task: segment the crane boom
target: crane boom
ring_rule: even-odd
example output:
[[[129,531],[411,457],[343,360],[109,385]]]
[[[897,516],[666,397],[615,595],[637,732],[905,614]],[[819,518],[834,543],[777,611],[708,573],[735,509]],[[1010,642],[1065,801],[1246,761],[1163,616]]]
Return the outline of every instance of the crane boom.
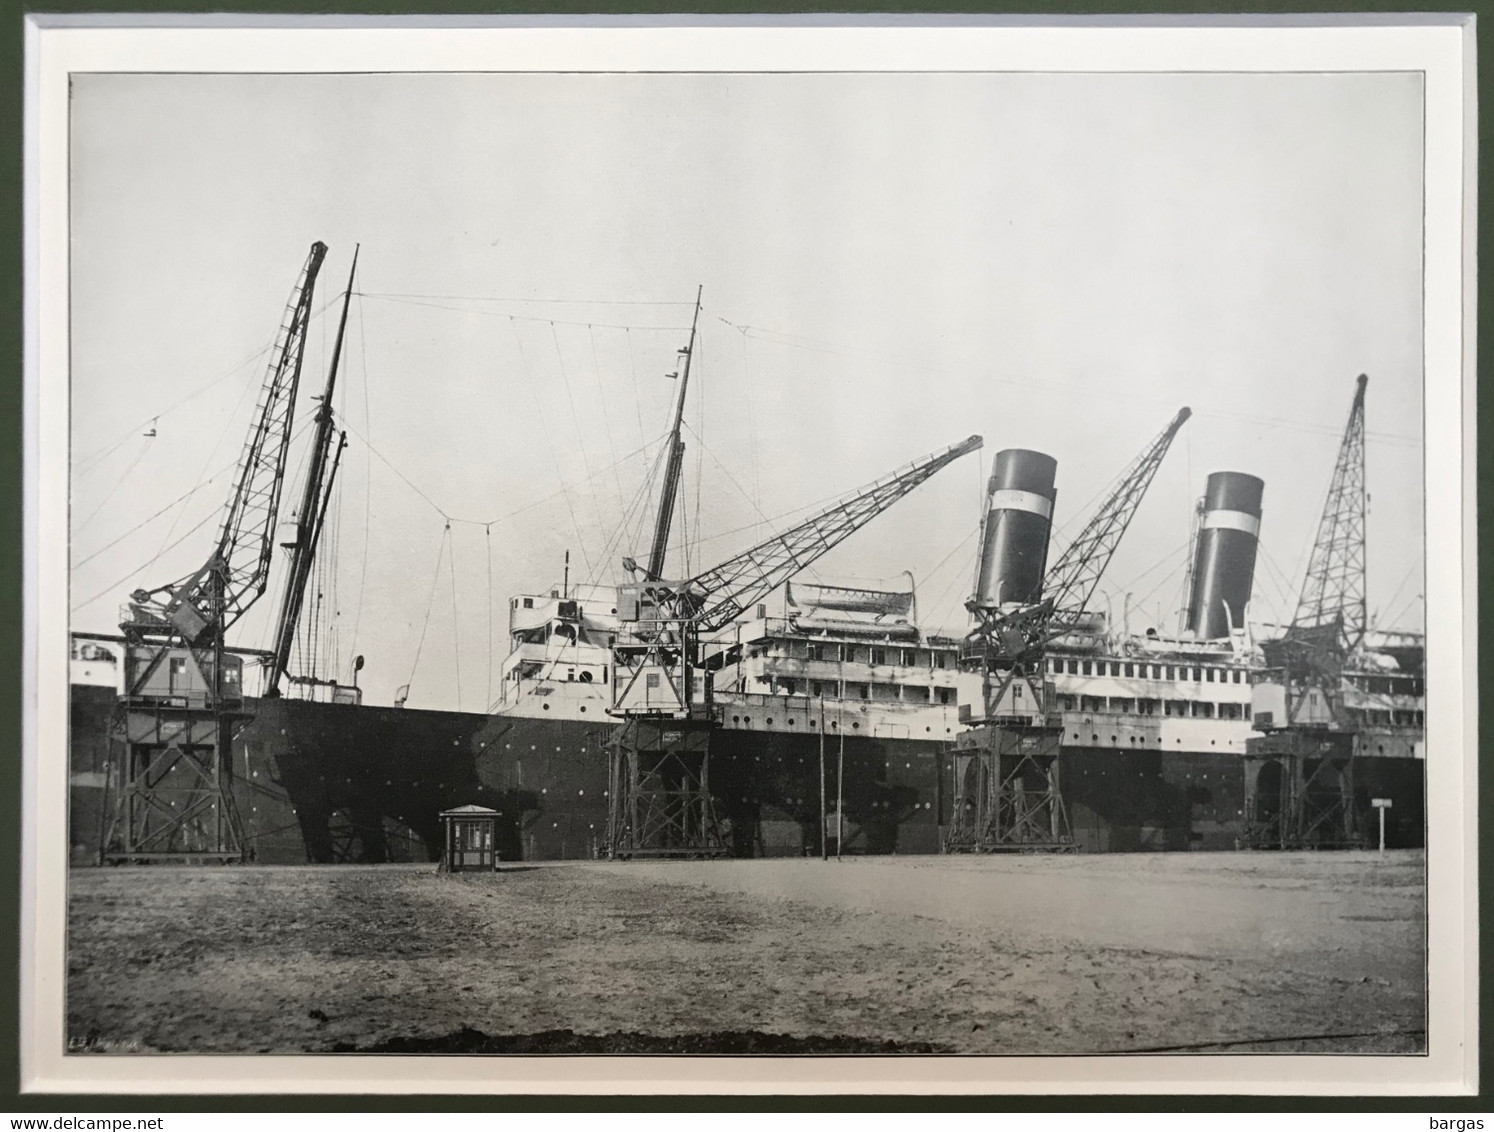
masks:
[[[700,635],[727,627],[744,609],[763,598],[948,464],[981,446],[981,437],[973,437],[911,464],[825,508],[791,528],[682,583],[667,583],[654,576],[619,587],[617,612],[624,628],[613,643],[611,714],[621,723],[609,746],[610,803],[606,843],[608,856],[722,856],[729,851],[716,812],[710,777],[711,733],[717,726],[710,673],[700,669]]]
[[[154,591],[136,591],[136,602],[147,603],[155,593],[168,593],[163,615],[192,643],[203,638],[211,630],[226,630],[263,594],[268,580],[273,531],[279,507],[295,403],[303,363],[315,281],[328,249],[320,240],[313,244],[289,299],[273,345],[268,372],[259,397],[255,418],[237,467],[237,477],[215,550],[205,565],[183,582]]]
[[[982,437],[974,436],[911,463],[828,506],[793,527],[676,586],[680,609],[703,631],[713,631],[727,625],[744,610],[760,600],[949,464],[982,446]]]
[[[1044,584],[1046,596],[1052,601],[1055,619],[1066,622],[1075,620],[1084,613],[1096,587],[1164,458],[1175,436],[1191,415],[1191,410],[1185,406],[1128,467],[1107,499],[1047,573]]]
[[[1367,374],[1359,376],[1299,602],[1291,626],[1301,636],[1308,630],[1333,630],[1342,653],[1348,654],[1358,647],[1367,628],[1366,573],[1366,506],[1364,444],[1364,420]]]
[[[328,249],[319,241],[313,244],[295,285],[272,346],[270,362],[216,546],[202,567],[184,581],[133,593],[121,625],[126,649],[125,673],[110,735],[120,754],[114,821],[102,839],[100,863],[179,859],[197,863],[241,861],[252,848],[235,800],[232,744],[235,730],[254,715],[244,695],[241,659],[227,652],[224,632],[253,605],[266,588],[315,281]]]

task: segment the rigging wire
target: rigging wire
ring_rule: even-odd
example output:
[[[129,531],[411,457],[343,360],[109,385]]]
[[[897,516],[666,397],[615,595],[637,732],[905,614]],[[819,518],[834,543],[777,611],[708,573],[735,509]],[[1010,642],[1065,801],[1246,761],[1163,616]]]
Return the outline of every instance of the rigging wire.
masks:
[[[460,654],[460,619],[457,595],[455,560],[455,540],[452,536],[448,564],[450,575],[453,617],[453,637],[455,672],[457,692],[458,711],[461,710],[462,695],[461,689]],[[451,530],[448,523],[447,530]]]
[[[226,371],[185,394],[169,405],[123,431],[119,440],[110,444],[106,450],[95,450],[92,454],[82,457],[74,472],[75,476],[87,473],[133,435],[233,376],[261,359],[274,348],[273,338],[256,351]],[[333,296],[309,316],[312,320],[321,316],[341,296]]]
[[[552,320],[550,326],[555,351],[564,389],[577,439],[577,448],[581,456],[587,483],[592,479],[592,471],[588,453],[589,448],[585,431],[581,427],[555,324]],[[604,527],[597,500],[596,493],[592,491],[589,495],[598,531]],[[591,567],[584,541],[580,547],[589,574]],[[580,540],[579,530],[576,537]]]
[[[737,323],[713,312],[706,312],[713,318],[732,328],[744,331],[758,340],[785,347],[845,357],[854,360],[872,360],[895,363],[931,373],[978,376],[982,381],[1027,389],[1037,385],[1084,400],[1092,400],[1097,393],[1106,394],[1109,390],[1030,376],[1006,377],[965,367],[935,365],[920,357],[845,347],[808,336]],[[1336,427],[1285,418],[1243,415],[1236,409],[1220,410],[1194,407],[1194,416],[1230,422],[1248,421],[1271,429],[1287,429],[1325,437],[1342,435]],[[1420,448],[1423,440],[1418,436],[1380,432],[1365,432],[1367,438],[1398,446]],[[1140,399],[1163,404],[1162,398],[1145,398],[1129,392],[1125,394],[1129,404],[1135,404]]]
[[[364,512],[362,549],[357,602],[351,641],[349,649],[350,653],[356,653],[357,644],[365,593],[371,529],[372,463],[367,456],[372,447],[365,442],[364,461]],[[366,334],[362,302],[357,305],[358,315],[359,351],[362,374],[362,385],[365,428],[370,435],[372,431],[369,398]]]
[[[384,294],[361,291],[357,294],[367,298],[380,299],[398,304],[429,308],[485,317],[573,326],[599,326],[611,329],[638,329],[642,331],[677,332],[690,330],[688,326],[643,326],[631,327],[627,324],[594,323],[578,320],[552,319],[544,316],[514,314],[508,312],[479,310],[409,299],[396,299]]]
[[[555,465],[557,476],[561,481],[562,491],[570,518],[573,531],[585,557],[585,550],[574,508],[569,492],[565,490],[563,473],[552,435],[540,401],[534,389],[533,378],[516,324],[511,316],[509,323],[520,354],[521,362],[525,372],[525,386],[535,406],[545,433],[552,460]],[[588,571],[590,567],[588,558]]]
[[[1393,608],[1403,588],[1421,566],[1420,561],[1413,561],[1388,599],[1384,602],[1382,607],[1386,609]]]
[[[104,497],[91,513],[74,528],[75,534],[85,528],[104,508],[138,465],[151,447],[150,439],[146,439],[140,450],[120,475],[116,477]]]
[[[338,424],[362,443],[365,448],[392,472],[443,519],[455,524],[464,524],[477,527],[502,524],[518,516],[563,496],[568,492],[583,485],[585,480],[570,484],[566,484],[551,493],[503,515],[487,519],[473,519],[450,514],[403,472],[386,456],[371,444],[367,436],[344,418],[338,418]],[[624,463],[646,452],[648,446],[642,446],[624,455],[619,462]],[[610,465],[597,470],[594,475],[600,475],[611,470]]]
[[[420,635],[417,645],[409,679],[407,683],[407,699],[408,697],[408,688],[413,685],[431,616],[437,584],[447,542],[451,534],[451,527],[449,521],[445,525],[438,549],[438,553]]]
[[[640,442],[644,441],[646,434],[641,411],[642,396],[640,383],[638,377],[630,328],[625,328],[626,338],[626,347],[635,393],[633,401],[637,418],[638,430]]]
[[[491,704],[493,699],[492,676],[494,651],[493,646],[493,592],[492,565],[491,524],[484,525],[486,552],[486,571],[488,606],[487,627],[487,655],[488,659],[485,703]]]
[[[978,536],[980,528],[977,523],[967,533],[942,559],[925,574],[925,582],[931,581],[947,563],[973,543]],[[929,605],[930,620],[938,621],[942,620],[942,612],[951,593],[961,578],[961,571],[953,571],[949,580],[934,602]]]
[[[137,577],[163,554],[179,545],[210,522],[218,518],[220,509],[210,513],[169,545],[162,548],[146,567],[136,567],[122,577],[80,604],[69,607],[71,613],[76,613],[101,598],[106,596],[120,586]]]
[[[236,466],[236,460],[219,468],[212,476],[193,487],[89,555],[71,564],[70,569],[75,571],[106,552],[192,496],[211,485],[222,475]]]
[[[589,325],[588,329],[593,363],[593,368],[599,395],[598,404],[602,411],[602,416],[610,454],[613,461],[612,465],[618,503],[622,504],[624,497],[620,477],[617,471],[617,451],[611,425],[611,414],[607,411],[606,394],[598,352],[594,327]]]
[[[592,299],[515,296],[511,297],[385,292],[362,292],[370,297],[487,302],[510,302],[544,304],[603,305],[659,306],[694,307],[694,301],[674,300]]]
[[[691,537],[687,542],[687,547],[695,547],[698,554],[699,544],[701,509],[701,495],[703,476],[703,453],[704,443],[703,438],[696,453],[695,481],[694,526]],[[700,431],[699,435],[703,437],[707,421],[705,382],[698,380],[696,384],[697,394],[697,405],[696,410]],[[697,362],[703,352],[704,335],[697,337],[694,347],[695,354],[691,362]],[[686,576],[694,576],[689,566],[690,555],[687,548],[686,561]]]
[[[602,574],[625,538],[637,546],[647,514],[647,502],[652,496],[654,483],[660,469],[661,461],[656,460],[649,463],[644,479],[625,509],[623,514],[604,547],[595,569],[588,577],[588,584],[595,585],[600,582]],[[667,436],[661,442],[667,442]]]
[[[180,545],[203,527],[219,518],[228,505],[226,501],[207,514],[187,531],[167,545],[163,545],[149,560],[135,567],[120,579],[80,604],[70,607],[70,612],[75,613],[131,579],[147,572],[164,554]],[[74,573],[84,565],[102,554],[213,483],[217,477],[238,466],[239,460],[232,461],[182,495],[87,557],[70,566],[70,573]],[[302,432],[308,426],[303,421]]]
[[[219,450],[228,436],[231,429],[239,419],[239,413],[245,401],[258,392],[254,385],[246,383],[232,412],[228,416],[218,438],[198,474],[199,481],[206,473],[208,466],[216,459]],[[169,541],[182,515],[179,511],[163,539],[163,545],[145,569],[150,569],[166,550],[165,542]]]

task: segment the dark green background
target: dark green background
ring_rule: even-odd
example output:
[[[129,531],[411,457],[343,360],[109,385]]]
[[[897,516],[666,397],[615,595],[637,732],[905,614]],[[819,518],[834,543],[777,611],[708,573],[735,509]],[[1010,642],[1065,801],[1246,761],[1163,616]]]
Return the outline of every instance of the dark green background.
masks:
[[[582,1111],[721,1110],[944,1111],[1289,1111],[1302,1113],[1365,1110],[1451,1114],[1494,1109],[1488,1021],[1494,1013],[1494,974],[1481,985],[1480,1097],[1382,1099],[1233,1097],[817,1098],[659,1098],[447,1097],[232,1097],[18,1096],[18,939],[21,767],[21,625],[22,131],[25,16],[30,13],[214,13],[225,9],[264,14],[372,15],[659,14],[694,11],[712,14],[844,14],[848,21],[870,10],[867,4],[718,3],[708,6],[604,2],[518,6],[498,3],[322,3],[266,2],[230,6],[198,0],[25,4],[4,0],[5,22],[0,47],[0,126],[6,143],[0,156],[0,254],[10,267],[0,275],[0,538],[0,691],[0,881],[5,899],[0,900],[0,1108],[53,1113],[160,1113],[225,1110],[346,1112],[351,1110]],[[1345,4],[1340,0],[1230,8],[1197,2],[1081,3],[1032,0],[1024,4],[880,4],[876,14],[952,13],[991,16],[1160,16],[1448,12],[1453,6],[1421,2]],[[1494,61],[1485,42],[1478,43],[1479,102],[1487,109],[1479,128],[1480,253],[1491,250],[1494,230],[1494,193],[1489,192],[1494,98],[1490,98]],[[1494,554],[1483,553],[1480,563],[1480,692],[1490,686],[1494,660]],[[1484,836],[1479,848],[1481,960],[1488,958],[1494,935],[1487,898],[1494,869],[1494,836]],[[1478,359],[1480,372],[1494,373],[1489,327],[1494,323],[1494,286],[1480,282]],[[1488,528],[1487,502],[1494,494],[1494,460],[1487,442],[1480,444],[1477,477],[1480,547]],[[1494,771],[1484,764],[1478,805],[1483,829],[1491,828]],[[1494,398],[1479,399],[1479,434],[1494,437]],[[1472,6],[1480,20],[1494,13],[1494,3]]]

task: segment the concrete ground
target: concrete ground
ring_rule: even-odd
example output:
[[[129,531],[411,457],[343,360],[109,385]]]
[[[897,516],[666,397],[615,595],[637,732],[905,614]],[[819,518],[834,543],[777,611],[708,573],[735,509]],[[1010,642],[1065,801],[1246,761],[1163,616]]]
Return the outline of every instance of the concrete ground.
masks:
[[[849,858],[695,862],[572,863],[508,868],[496,875],[437,876],[432,866],[76,870],[71,874],[68,1003],[69,1039],[76,1050],[522,1052],[777,1052],[1086,1053],[1154,1050],[1407,1052],[1425,1049],[1425,873],[1422,853],[1371,853]]]

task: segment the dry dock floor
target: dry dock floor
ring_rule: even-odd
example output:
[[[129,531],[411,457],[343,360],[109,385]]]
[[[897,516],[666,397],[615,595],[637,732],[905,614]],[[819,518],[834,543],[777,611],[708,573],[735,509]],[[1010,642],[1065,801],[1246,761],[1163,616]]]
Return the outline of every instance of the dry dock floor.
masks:
[[[286,1052],[916,1052],[979,1054],[1078,1053],[1167,1050],[1408,1052],[1424,1050],[1426,975],[1424,854],[1376,853],[939,857],[509,865],[496,875],[438,875],[432,866],[75,869],[70,876],[67,1007],[69,1043],[75,1051]]]

